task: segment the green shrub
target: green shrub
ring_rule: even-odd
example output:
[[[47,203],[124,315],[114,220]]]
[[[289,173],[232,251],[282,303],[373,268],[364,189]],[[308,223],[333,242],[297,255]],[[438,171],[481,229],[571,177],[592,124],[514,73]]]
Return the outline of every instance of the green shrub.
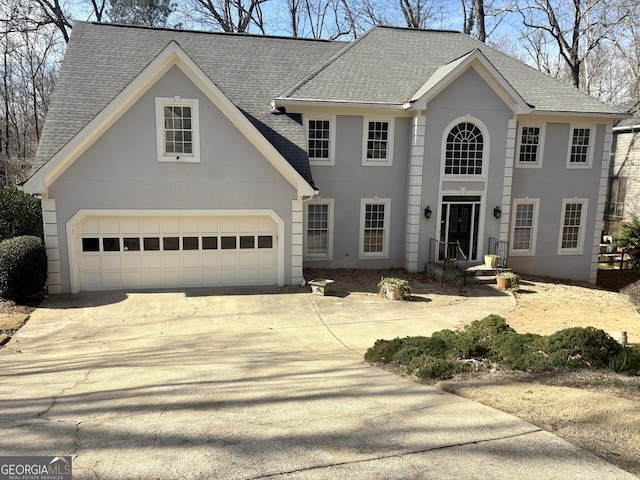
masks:
[[[559,366],[567,366],[571,368],[600,368],[609,364],[609,358],[621,352],[623,347],[606,333],[602,330],[591,327],[574,327],[559,331],[547,337],[544,347],[552,365]]]
[[[41,202],[38,198],[20,191],[13,187],[0,187],[0,241],[20,236],[29,235],[43,238],[43,228]]]
[[[34,236],[22,236],[0,242],[0,297],[7,299],[23,299],[42,291],[47,278],[47,259],[45,249],[41,239]]]
[[[466,358],[483,357],[487,355],[491,351],[494,341],[502,335],[509,332],[514,333],[515,331],[509,326],[504,318],[497,315],[492,314],[482,319],[474,321],[465,326],[464,330],[461,335],[460,347],[462,355]]]
[[[636,345],[631,347],[626,347],[625,350],[628,356],[626,367],[626,372],[633,374],[640,374],[640,345]]]
[[[377,339],[374,346],[369,348],[366,352],[364,358],[367,363],[390,363],[396,353],[402,346],[402,341],[400,338],[396,338],[392,340]]]
[[[505,332],[493,340],[490,358],[499,364],[503,367],[514,370],[529,371],[542,371],[550,369],[550,365],[543,351],[545,337],[534,334],[520,334],[513,332]]]
[[[414,373],[417,377],[425,380],[429,379],[436,380],[444,380],[452,378],[456,374],[470,371],[470,367],[466,364],[458,361],[438,358],[428,355],[420,355],[411,361],[407,369],[408,373]]]

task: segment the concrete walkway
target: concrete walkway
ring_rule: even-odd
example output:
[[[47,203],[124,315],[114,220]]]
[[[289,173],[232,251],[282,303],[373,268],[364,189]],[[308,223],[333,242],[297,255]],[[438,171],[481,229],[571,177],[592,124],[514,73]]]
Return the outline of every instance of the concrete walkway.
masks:
[[[633,479],[632,475],[517,418],[364,364],[361,355],[378,338],[425,334],[514,308],[513,298],[488,287],[474,287],[466,301],[449,307],[427,308],[410,303],[390,302],[375,296],[317,297],[297,288],[233,290],[191,289],[182,292],[142,293],[93,293],[49,298],[0,354],[0,455],[73,455],[75,479],[255,479],[259,478],[440,479],[516,479],[520,478],[571,479]]]

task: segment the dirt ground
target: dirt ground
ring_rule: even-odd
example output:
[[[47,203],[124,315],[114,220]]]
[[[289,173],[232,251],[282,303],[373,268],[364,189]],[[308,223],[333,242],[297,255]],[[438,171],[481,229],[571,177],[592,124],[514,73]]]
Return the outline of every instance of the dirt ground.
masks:
[[[580,371],[580,372],[534,375],[518,372],[495,372],[471,374],[435,384],[437,388],[466,397],[520,417],[633,473],[640,476],[640,377],[621,376],[607,371]],[[526,277],[522,279],[520,291],[515,294],[517,307],[505,318],[517,332],[547,334],[572,326],[592,326],[609,332],[626,331],[629,343],[640,344],[640,314],[623,295],[617,293],[619,288],[640,278],[634,271],[599,271],[598,286],[540,278]],[[428,298],[429,302],[418,302],[421,308],[454,304],[465,300],[465,290],[451,285],[442,285],[421,274],[408,274],[402,270],[358,271],[346,270],[328,271],[307,269],[304,278],[331,278],[356,301],[359,295],[370,295],[377,292],[377,284],[382,276],[394,276],[409,279],[414,296]],[[35,305],[22,306],[0,301],[0,345],[3,336],[8,337],[20,327]]]

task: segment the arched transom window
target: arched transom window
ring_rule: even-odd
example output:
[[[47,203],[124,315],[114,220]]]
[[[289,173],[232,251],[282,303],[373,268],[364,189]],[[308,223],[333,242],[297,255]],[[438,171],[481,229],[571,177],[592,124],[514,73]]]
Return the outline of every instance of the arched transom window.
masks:
[[[445,164],[445,175],[482,175],[482,170],[484,143],[483,136],[479,128],[471,122],[463,122],[453,127],[448,134],[446,143]]]

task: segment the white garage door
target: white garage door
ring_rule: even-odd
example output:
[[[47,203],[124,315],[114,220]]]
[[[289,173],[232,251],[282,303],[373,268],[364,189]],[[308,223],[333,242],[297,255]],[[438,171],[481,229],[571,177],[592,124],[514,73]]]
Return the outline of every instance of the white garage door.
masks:
[[[90,216],[82,219],[74,229],[80,290],[91,290],[132,288],[231,285],[269,285],[277,283],[277,224],[268,216]]]

